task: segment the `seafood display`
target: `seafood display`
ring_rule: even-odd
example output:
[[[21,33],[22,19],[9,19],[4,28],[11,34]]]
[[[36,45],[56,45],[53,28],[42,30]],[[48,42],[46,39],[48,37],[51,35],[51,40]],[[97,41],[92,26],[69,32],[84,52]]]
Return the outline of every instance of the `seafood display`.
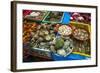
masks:
[[[76,22],[77,19],[75,18],[79,17],[78,20],[80,24],[74,23],[76,24],[72,23],[66,25],[58,22],[61,21],[63,14],[63,12],[49,11],[36,11],[31,10],[31,11],[26,12],[27,14],[24,13],[23,26],[23,47],[24,51],[23,56],[25,56],[25,60],[27,57],[26,58],[27,53],[26,52],[28,52],[28,55],[32,55],[31,56],[39,59],[39,61],[45,61],[50,60],[48,61],[53,61],[55,60],[53,56],[53,55],[57,56],[66,57],[75,52],[83,53],[89,55],[91,55],[90,38],[90,32],[88,27],[86,28],[83,27],[84,26],[83,21],[84,23],[88,20],[87,24],[88,23],[90,23],[90,21],[89,19],[85,20],[86,19],[78,16],[82,16],[81,15],[85,17],[85,13],[68,13],[71,14],[73,16],[73,20],[72,18],[71,22],[74,21]],[[52,23],[44,22],[44,19],[45,21],[49,21]],[[26,21],[30,19],[34,20],[32,21]],[[59,23],[53,23],[51,22],[56,22],[55,21]],[[26,51],[25,50],[26,48],[28,50]],[[91,15],[89,14],[88,14],[89,16]],[[41,22],[39,21],[40,19],[41,21]],[[81,21],[82,23],[82,24],[80,23]],[[46,15],[44,14],[47,13]],[[87,26],[86,24],[85,26]],[[81,27],[79,27],[80,25]],[[87,13],[86,14],[87,16]],[[38,21],[40,22],[37,22]],[[90,27],[90,24],[89,25]]]
[[[38,20],[38,21],[42,20],[44,16],[46,13],[45,11],[36,11],[33,10],[29,12],[28,10],[27,14],[24,14],[24,19],[31,20]]]
[[[85,40],[89,39],[89,34],[86,30],[82,29],[76,29],[73,34],[74,37],[79,40]]]
[[[45,17],[44,21],[47,22],[60,22],[62,18],[63,14],[63,12],[59,12],[53,11],[55,12],[50,12],[47,14],[49,15]]]
[[[58,31],[61,35],[65,35],[66,36],[72,34],[72,30],[71,27],[65,25],[61,25],[63,26],[59,27]]]
[[[69,14],[71,14],[70,20],[71,18],[71,21],[80,22],[90,24],[92,23],[90,23],[91,19],[91,14],[89,13],[81,13],[77,12],[73,12]]]
[[[61,36],[59,33],[59,37],[56,32],[52,31],[54,30],[50,28],[53,28],[53,25],[43,24],[39,25],[37,25],[37,29],[35,29],[36,31],[31,32],[31,46],[34,51],[34,48],[37,49],[35,48],[39,49],[50,50],[51,52],[58,53],[57,51],[60,49],[64,49],[63,50],[65,49],[66,52],[69,47],[69,50],[72,49],[73,46],[71,45],[73,45],[71,40],[69,40],[69,37],[67,37]]]

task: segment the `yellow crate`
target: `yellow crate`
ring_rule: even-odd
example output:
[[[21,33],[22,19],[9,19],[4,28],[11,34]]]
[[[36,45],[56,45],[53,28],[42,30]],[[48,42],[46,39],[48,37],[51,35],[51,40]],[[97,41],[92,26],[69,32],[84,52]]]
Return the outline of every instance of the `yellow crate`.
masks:
[[[82,23],[78,22],[74,22],[72,21],[71,20],[70,25],[77,27],[75,28],[80,28],[84,29],[89,32],[90,35],[91,31],[91,25],[89,24]],[[84,53],[76,52],[71,52],[74,54],[79,54],[84,56],[91,57],[90,55]],[[91,39],[91,38],[90,37],[90,39]],[[90,42],[91,42],[91,41],[90,40]]]

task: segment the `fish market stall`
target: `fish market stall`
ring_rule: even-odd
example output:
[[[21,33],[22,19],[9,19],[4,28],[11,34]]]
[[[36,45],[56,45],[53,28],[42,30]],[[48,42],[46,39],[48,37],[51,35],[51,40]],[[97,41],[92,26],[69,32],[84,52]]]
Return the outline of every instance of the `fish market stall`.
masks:
[[[23,21],[23,48],[24,52],[23,54],[24,58],[23,60],[24,62],[31,61],[29,62],[40,61],[53,61],[70,60],[83,60],[90,59],[91,56],[90,49],[91,51],[90,38],[91,40],[90,35],[91,30],[90,25],[91,27],[90,20],[90,15],[87,13],[78,13],[66,12],[48,11],[26,11],[26,15],[24,12]],[[88,16],[88,17],[85,16],[89,15]],[[28,58],[29,60],[27,60]],[[29,58],[30,56],[30,59]]]

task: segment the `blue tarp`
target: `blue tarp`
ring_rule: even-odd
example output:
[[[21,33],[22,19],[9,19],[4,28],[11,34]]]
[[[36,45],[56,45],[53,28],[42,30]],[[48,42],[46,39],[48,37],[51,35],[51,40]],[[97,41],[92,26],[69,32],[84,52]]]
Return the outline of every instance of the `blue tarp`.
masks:
[[[64,60],[85,60],[90,58],[88,57],[77,54],[74,54],[72,53],[67,56],[66,57],[55,54],[52,54],[52,56],[53,60],[57,61]]]
[[[71,15],[67,12],[64,12],[62,20],[62,22],[60,23],[65,24],[69,24],[70,23],[70,19]]]

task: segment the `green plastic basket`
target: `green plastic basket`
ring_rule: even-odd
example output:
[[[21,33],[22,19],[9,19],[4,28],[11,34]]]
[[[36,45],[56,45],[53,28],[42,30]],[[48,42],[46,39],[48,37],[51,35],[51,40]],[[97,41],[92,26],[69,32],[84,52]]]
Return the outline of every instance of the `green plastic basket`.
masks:
[[[51,11],[48,11],[43,20],[42,21],[42,22],[47,23],[53,23],[54,24],[63,22],[62,21],[64,13],[63,15],[62,13],[62,16],[60,20],[61,21],[48,21],[45,19],[49,16],[50,12]]]

